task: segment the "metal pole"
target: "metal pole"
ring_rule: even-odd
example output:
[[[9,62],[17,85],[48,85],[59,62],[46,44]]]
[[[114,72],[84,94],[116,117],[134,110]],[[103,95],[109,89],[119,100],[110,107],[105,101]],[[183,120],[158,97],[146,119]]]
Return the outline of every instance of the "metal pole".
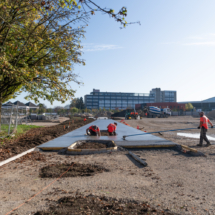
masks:
[[[13,109],[13,105],[12,105],[10,119],[8,131],[8,136],[10,133],[10,129],[12,116]]]
[[[172,131],[176,131],[187,130],[198,129],[196,128],[189,128],[185,129],[176,129],[172,130],[160,131],[152,132],[144,133],[140,134],[128,135],[123,136],[124,141],[126,137],[135,136],[141,135],[145,135],[155,133],[167,132]]]
[[[18,116],[18,103],[17,105],[17,109],[16,116],[16,120],[15,129],[17,129]]]

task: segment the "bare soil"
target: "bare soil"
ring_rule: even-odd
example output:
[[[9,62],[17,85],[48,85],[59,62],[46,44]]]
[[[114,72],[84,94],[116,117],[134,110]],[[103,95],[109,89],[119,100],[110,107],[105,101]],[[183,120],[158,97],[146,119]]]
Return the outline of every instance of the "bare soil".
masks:
[[[72,124],[72,120],[68,120],[58,125],[50,127],[37,128],[33,129],[30,130],[23,135],[16,139],[7,140],[1,145],[0,146],[0,161],[2,161],[13,156],[32,148],[33,148],[41,144],[49,141],[55,138],[65,134],[93,121],[95,121],[92,119],[88,119],[85,123],[84,120],[74,120],[74,124]]]
[[[72,162],[72,163],[55,164],[44,167],[39,170],[39,174],[41,178],[54,178],[58,177],[66,171],[68,171],[61,177],[66,177],[89,176],[93,176],[98,173],[101,173],[108,170],[100,166],[89,164],[81,164]]]
[[[92,142],[87,142],[83,143],[78,146],[77,145],[77,149],[98,149],[110,147],[108,143],[104,143]]]
[[[118,134],[114,135],[109,135],[109,132],[106,130],[101,130],[100,133],[101,131],[101,136],[116,136]]]
[[[179,144],[183,144],[195,148],[207,156],[193,156],[187,153],[183,153],[178,151],[173,148],[165,149],[136,149],[130,150],[143,160],[147,162],[148,166],[144,167],[129,156],[127,151],[118,151],[110,153],[85,155],[76,156],[72,155],[61,155],[55,152],[39,152],[46,158],[35,160],[32,155],[28,157],[22,162],[13,161],[0,168],[0,202],[1,214],[6,214],[11,210],[22,204],[40,191],[43,191],[38,195],[25,204],[20,207],[11,214],[16,215],[31,215],[41,211],[41,213],[51,213],[50,206],[55,211],[62,206],[60,199],[68,198],[68,202],[77,198],[77,193],[81,195],[80,199],[88,199],[88,196],[93,196],[102,199],[103,197],[116,199],[117,203],[135,201],[145,205],[146,201],[151,208],[155,208],[158,212],[152,212],[148,214],[155,214],[159,212],[187,215],[215,215],[215,197],[214,193],[215,183],[215,145],[208,147],[195,147],[200,140],[177,136],[177,132],[168,132],[158,136],[162,138],[168,139]],[[53,183],[56,178],[43,178],[39,177],[40,169],[49,165],[70,164],[73,162],[83,164],[89,164],[101,166],[109,170],[92,176],[63,177]],[[135,128],[138,126],[147,131],[159,131],[180,128],[198,127],[199,119],[190,117],[172,117],[164,119],[162,118],[135,120],[127,120],[126,122]],[[215,129],[209,129],[208,134],[215,135]],[[197,129],[186,132],[192,133],[196,133],[200,131]],[[93,209],[90,200],[88,200],[90,210]],[[66,214],[72,214],[72,209]],[[92,214],[94,213],[83,213],[81,214]],[[67,205],[64,210],[67,212]],[[79,204],[81,209],[83,205]],[[213,145],[215,141],[211,141]]]
[[[119,201],[115,199],[111,198],[94,196],[89,196],[85,197],[80,195],[75,197],[69,197],[71,196],[60,198],[57,202],[57,206],[53,206],[48,209],[50,210],[39,212],[37,212],[33,215],[47,215],[51,214],[60,215],[70,215],[72,210],[72,214],[77,214],[84,215],[82,214],[105,215],[115,214],[122,215],[120,214],[126,215],[130,215],[134,214],[139,215],[146,215],[150,214],[161,215],[172,215],[175,213],[165,212],[160,210],[160,211],[152,207],[152,209],[149,204],[145,202],[137,203],[139,202],[129,202]]]

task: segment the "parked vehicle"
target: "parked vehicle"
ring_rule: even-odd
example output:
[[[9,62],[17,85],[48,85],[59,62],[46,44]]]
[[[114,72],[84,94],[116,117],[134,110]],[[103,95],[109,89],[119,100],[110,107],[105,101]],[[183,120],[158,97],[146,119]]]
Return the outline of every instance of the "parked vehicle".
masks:
[[[138,112],[132,111],[126,111],[125,119],[139,119],[140,118]]]
[[[169,108],[165,108],[163,109],[153,106],[145,106],[143,110],[143,113],[144,111],[146,117],[149,118],[156,118],[154,117],[162,118],[166,118],[170,116],[171,116],[171,110]]]

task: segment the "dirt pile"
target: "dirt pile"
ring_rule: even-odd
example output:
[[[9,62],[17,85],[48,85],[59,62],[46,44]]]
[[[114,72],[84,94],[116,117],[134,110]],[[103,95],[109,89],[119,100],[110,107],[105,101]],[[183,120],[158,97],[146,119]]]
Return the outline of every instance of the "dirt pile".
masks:
[[[113,113],[109,111],[106,111],[102,110],[100,111],[94,116],[95,118],[102,117],[106,117],[110,118]]]
[[[6,139],[0,147],[0,161],[2,161],[13,156],[32,148],[33,148],[41,144],[72,131],[89,123],[95,120],[91,119],[88,119],[85,123],[83,120],[75,120],[74,119],[74,124],[72,124],[73,121],[71,120],[64,121],[64,122],[58,125],[50,127],[35,128],[30,130],[23,135],[16,139]]]
[[[54,164],[44,167],[40,169],[39,174],[41,178],[56,178],[58,177],[65,172],[67,172],[61,177],[69,177],[88,176],[93,176],[98,173],[101,173],[108,170],[100,166],[89,164],[70,163],[66,163],[62,164]]]
[[[85,197],[83,196],[69,197],[65,197],[61,198],[56,202],[56,206],[54,206],[50,207],[48,211],[38,212],[33,215],[47,215],[51,214],[60,215],[68,215],[72,213],[73,214],[92,214],[101,215],[118,214],[129,215],[133,214],[140,215],[146,215],[150,214],[159,215],[173,215],[176,213],[172,213],[167,211],[159,211],[149,205],[148,203],[144,202],[139,203],[134,201],[129,202],[121,200],[120,201],[112,198],[92,196],[93,195]]]

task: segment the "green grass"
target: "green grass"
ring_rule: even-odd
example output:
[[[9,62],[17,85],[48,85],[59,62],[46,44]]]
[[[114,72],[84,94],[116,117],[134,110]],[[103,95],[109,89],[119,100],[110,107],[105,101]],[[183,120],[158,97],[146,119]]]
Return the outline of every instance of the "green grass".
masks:
[[[29,125],[17,125],[17,132],[15,134],[16,136],[22,134],[23,134],[29,130],[33,128],[39,128],[44,126]],[[5,136],[9,133],[8,132],[9,125],[2,124],[1,127],[0,137],[1,136]],[[14,125],[10,127],[10,133],[12,132],[15,126]]]
[[[85,118],[79,117],[72,117],[71,120],[81,120],[82,119],[83,120]]]

